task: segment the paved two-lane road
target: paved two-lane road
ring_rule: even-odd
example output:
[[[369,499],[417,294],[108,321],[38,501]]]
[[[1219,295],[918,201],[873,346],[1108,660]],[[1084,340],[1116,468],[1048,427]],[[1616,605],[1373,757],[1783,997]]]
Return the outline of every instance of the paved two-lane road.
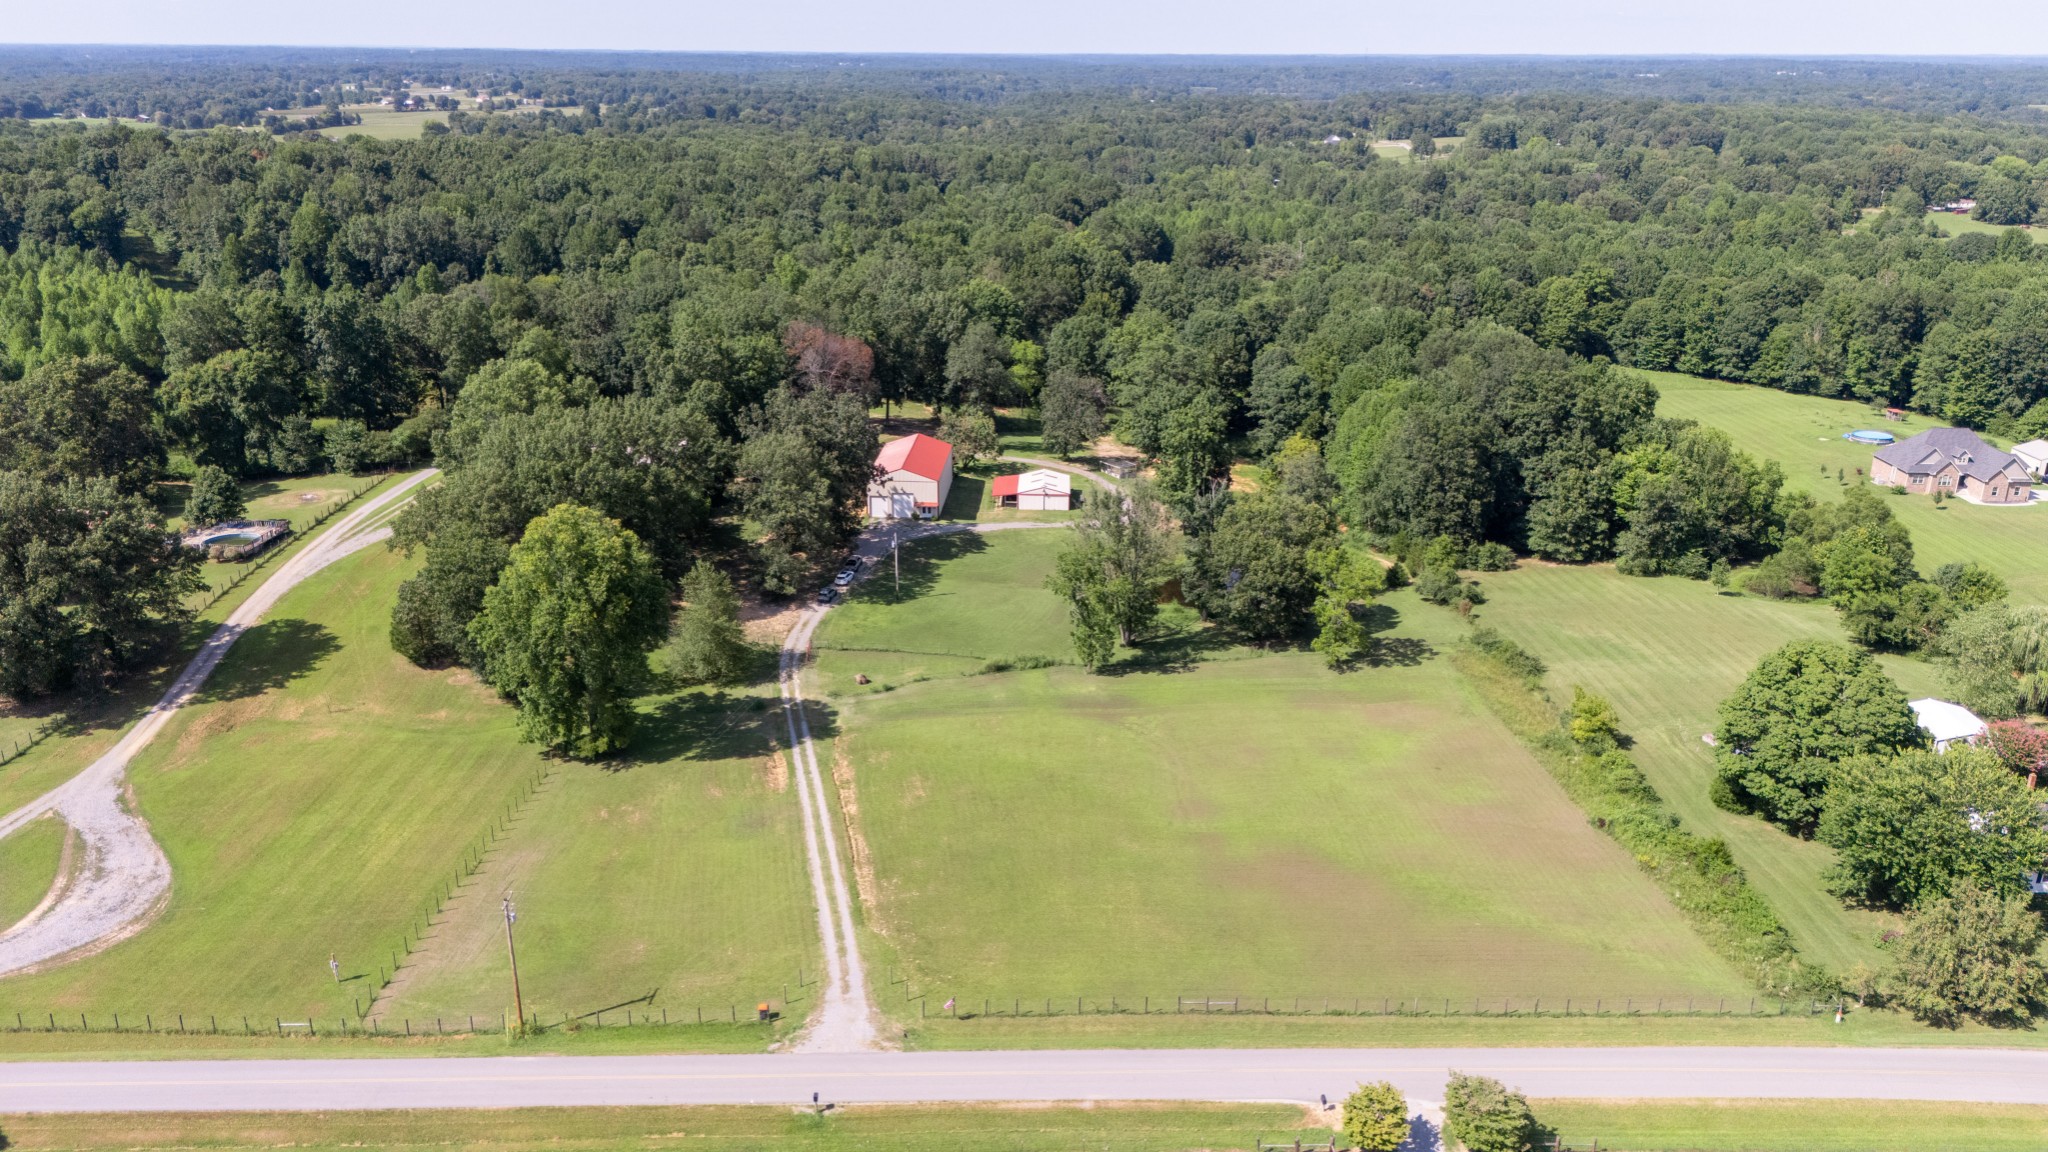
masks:
[[[1648,1097],[1869,1098],[2048,1103],[2048,1052],[1950,1049],[1751,1048],[1527,1049],[1118,1050],[1079,1052],[886,1052],[716,1056],[543,1057],[0,1064],[0,1113],[35,1111],[298,1110],[596,1105],[795,1104],[821,1099],[841,1103],[1102,1100],[1314,1100],[1340,1097],[1361,1081],[1387,1078],[1417,1100],[1439,1100],[1448,1069],[1493,1075],[1535,1096]]]

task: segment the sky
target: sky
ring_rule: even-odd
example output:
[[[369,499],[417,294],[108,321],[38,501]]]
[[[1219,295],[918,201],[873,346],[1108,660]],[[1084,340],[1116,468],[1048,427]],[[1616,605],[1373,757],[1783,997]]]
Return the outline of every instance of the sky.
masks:
[[[1467,53],[1479,54],[2048,55],[2048,5],[2039,0],[1978,0],[1967,5],[1916,0],[1372,0],[1026,0],[1004,4],[977,0],[430,0],[338,5],[281,4],[272,0],[0,0],[0,42],[618,49],[704,51],[1304,54]]]

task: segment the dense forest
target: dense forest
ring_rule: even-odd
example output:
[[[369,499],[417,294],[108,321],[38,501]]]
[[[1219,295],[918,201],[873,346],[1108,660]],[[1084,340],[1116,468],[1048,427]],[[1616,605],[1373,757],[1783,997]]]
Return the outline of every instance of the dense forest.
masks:
[[[1655,389],[1615,365],[1675,370],[1919,410],[2009,435],[2048,433],[2048,261],[2024,230],[1942,239],[1925,207],[1968,195],[1996,223],[2048,222],[2048,135],[2032,125],[2048,71],[1950,64],[1850,66],[1794,86],[1753,61],[1720,74],[1674,63],[1675,97],[1626,88],[1616,64],[1152,63],[922,64],[850,79],[814,60],[731,59],[690,73],[552,57],[284,54],[269,63],[199,52],[191,60],[129,54],[89,67],[53,54],[5,81],[16,113],[158,114],[164,124],[256,124],[263,109],[320,102],[338,84],[442,83],[536,94],[552,107],[513,115],[456,112],[417,141],[330,140],[309,132],[0,120],[0,498],[52,511],[0,531],[0,692],[43,692],[120,666],[138,621],[171,615],[187,566],[125,537],[106,625],[88,623],[67,589],[108,564],[107,507],[143,524],[156,481],[214,468],[238,478],[438,461],[451,475],[399,527],[428,563],[401,596],[393,640],[416,660],[479,659],[471,622],[527,524],[561,502],[590,505],[637,534],[669,582],[740,524],[760,587],[785,594],[855,526],[877,403],[921,402],[958,416],[1028,405],[1084,431],[1097,420],[1156,462],[1163,495],[1189,525],[1228,518],[1200,504],[1235,459],[1321,458],[1331,514],[1406,554],[1437,538],[1700,576],[1767,556],[1816,517],[1779,499],[1777,476],[1708,431],[1654,419]]]

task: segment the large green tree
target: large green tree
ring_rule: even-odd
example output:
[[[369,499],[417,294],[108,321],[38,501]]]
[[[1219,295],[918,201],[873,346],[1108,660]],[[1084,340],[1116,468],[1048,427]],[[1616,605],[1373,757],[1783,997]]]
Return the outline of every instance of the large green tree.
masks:
[[[469,627],[486,681],[517,703],[525,738],[579,757],[597,757],[622,749],[629,741],[636,721],[631,699],[646,683],[647,655],[665,634],[669,597],[654,558],[635,534],[592,509],[564,503],[535,519],[511,551],[504,571],[485,593],[481,610]]]
[[[2030,1021],[2048,997],[2048,973],[2039,956],[2044,938],[2042,919],[2025,897],[1998,894],[1964,879],[1951,893],[1930,899],[1914,912],[1903,935],[1893,944],[1894,962],[1886,983],[1888,998],[1924,1022],[1952,1028],[1967,1019],[2008,1027]]]
[[[163,638],[166,628],[191,617],[185,599],[204,585],[197,573],[198,553],[180,546],[152,507],[105,477],[54,484],[19,472],[0,472],[0,693],[18,697],[43,695],[70,685],[98,687],[130,667]]]
[[[1995,603],[1965,613],[1946,628],[1938,645],[1950,685],[1958,700],[1982,716],[1993,719],[2008,718],[2048,708],[2048,608],[2034,605],[2013,606]]]
[[[665,577],[679,576],[711,530],[711,509],[728,451],[707,420],[690,407],[637,397],[503,416],[488,427],[445,482],[421,494],[394,525],[394,545],[408,551],[425,548],[426,564],[401,587],[393,618],[393,642],[398,651],[421,663],[476,660],[467,630],[489,584],[530,521],[561,502],[591,507],[631,529],[652,553]]]
[[[1137,644],[1157,617],[1160,590],[1177,570],[1179,541],[1164,505],[1148,485],[1139,482],[1120,498],[1102,493],[1091,500],[1076,526],[1070,545],[1057,560],[1047,587],[1070,605],[1076,654],[1086,668],[1097,669],[1111,658],[1117,643]]]
[[[1507,1089],[1499,1080],[1452,1071],[1445,1088],[1444,1132],[1470,1152],[1528,1152],[1535,1140],[1538,1126],[1533,1112],[1523,1094]]]
[[[1405,1096],[1393,1084],[1383,1081],[1361,1085],[1344,1100],[1342,1108],[1343,1133],[1352,1147],[1362,1152],[1392,1152],[1410,1138],[1409,1114]]]
[[[1893,757],[1860,757],[1838,766],[1824,796],[1817,838],[1837,851],[1826,882],[1837,895],[1880,906],[1902,908],[1949,891],[1957,879],[1968,879],[1992,894],[2025,895],[2027,875],[2048,865],[2048,839],[2036,801],[2024,781],[1991,754],[1961,747],[1941,755],[1920,749]]]
[[[866,421],[866,406],[857,395],[783,389],[774,394],[763,412],[751,421],[739,457],[732,489],[751,527],[761,564],[763,586],[777,593],[794,593],[805,571],[824,554],[840,547],[859,524],[872,471],[877,437]]]
[[[0,469],[22,471],[53,482],[99,476],[113,478],[124,492],[143,492],[165,466],[165,448],[158,431],[151,388],[145,379],[105,355],[48,360],[16,382],[0,378]]]
[[[1189,600],[1209,618],[1226,623],[1250,639],[1274,641],[1297,633],[1309,624],[1322,589],[1314,556],[1335,542],[1334,522],[1326,508],[1268,489],[1233,496],[1211,529],[1191,540],[1184,588]]]
[[[1853,757],[1886,754],[1923,746],[1925,742],[1903,694],[1868,654],[1837,643],[1813,640],[1792,642],[1765,657],[1720,707],[1716,732],[1716,801],[1757,813],[1795,832],[1810,833],[1820,818],[1823,795],[1839,764]]]

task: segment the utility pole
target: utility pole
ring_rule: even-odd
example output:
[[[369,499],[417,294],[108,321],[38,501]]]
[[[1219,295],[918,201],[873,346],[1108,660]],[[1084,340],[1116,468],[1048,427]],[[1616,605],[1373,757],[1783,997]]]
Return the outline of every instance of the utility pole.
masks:
[[[517,967],[516,950],[514,943],[513,926],[516,920],[516,911],[508,890],[503,899],[503,908],[508,956],[510,961],[516,1016],[522,1031],[524,1026],[523,1000],[521,995]]]
[[[895,598],[900,599],[900,551],[898,545],[897,530],[892,526],[891,540],[892,566],[894,584],[893,593]]]

